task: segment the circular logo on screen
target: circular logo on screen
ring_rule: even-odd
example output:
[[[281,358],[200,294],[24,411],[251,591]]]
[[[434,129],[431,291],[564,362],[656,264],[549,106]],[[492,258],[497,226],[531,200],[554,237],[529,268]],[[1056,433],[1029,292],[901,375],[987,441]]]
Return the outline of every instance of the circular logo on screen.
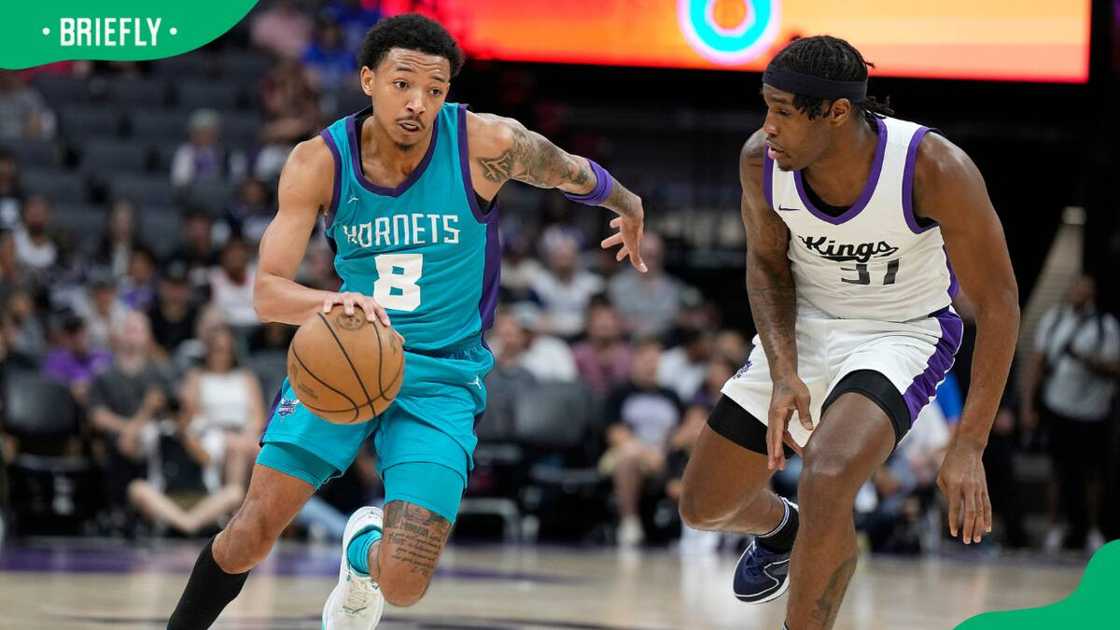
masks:
[[[723,65],[738,64],[752,59],[766,51],[778,33],[780,0],[678,0],[678,17],[682,32],[694,50],[710,61]]]

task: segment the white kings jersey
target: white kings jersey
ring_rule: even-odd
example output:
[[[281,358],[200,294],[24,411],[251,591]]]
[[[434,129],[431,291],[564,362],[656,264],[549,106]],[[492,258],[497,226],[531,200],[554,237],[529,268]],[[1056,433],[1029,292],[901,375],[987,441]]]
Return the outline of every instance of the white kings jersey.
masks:
[[[926,317],[950,304],[959,287],[949,264],[940,229],[934,222],[919,220],[914,214],[913,181],[918,145],[929,129],[914,123],[891,118],[877,118],[878,142],[868,180],[856,203],[837,217],[822,211],[813,204],[800,171],[781,171],[766,154],[764,161],[763,190],[771,206],[791,231],[788,254],[799,300],[834,318],[904,322]]]

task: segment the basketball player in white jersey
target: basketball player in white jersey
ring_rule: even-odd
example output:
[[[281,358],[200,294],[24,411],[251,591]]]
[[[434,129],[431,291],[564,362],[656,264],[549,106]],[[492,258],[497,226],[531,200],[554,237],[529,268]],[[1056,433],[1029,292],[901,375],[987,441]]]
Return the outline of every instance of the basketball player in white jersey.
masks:
[[[891,454],[952,364],[962,336],[962,322],[950,305],[959,285],[976,305],[978,330],[971,386],[959,427],[937,479],[949,502],[949,530],[966,543],[979,542],[992,523],[982,455],[1005,383],[1018,333],[1018,293],[1002,229],[976,166],[963,151],[923,126],[885,116],[891,112],[866,96],[867,64],[856,49],[843,40],[821,35],[794,41],[775,56],[762,79],[767,118],[741,150],[742,215],[747,235],[747,291],[759,335],[747,364],[726,384],[688,466],[680,505],[683,520],[692,527],[757,535],[735,568],[733,591],[743,602],[762,603],[790,591],[785,627],[790,630],[831,629],[858,559],[852,507],[857,490]],[[794,450],[805,459],[798,492],[799,507],[769,491],[768,481]]]

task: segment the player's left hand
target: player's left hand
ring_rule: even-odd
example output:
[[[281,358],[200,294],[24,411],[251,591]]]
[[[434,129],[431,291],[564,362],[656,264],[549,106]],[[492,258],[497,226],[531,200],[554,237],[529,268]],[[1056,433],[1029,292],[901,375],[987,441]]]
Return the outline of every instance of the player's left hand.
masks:
[[[641,258],[640,247],[644,226],[644,213],[639,206],[639,212],[632,217],[618,216],[611,220],[609,226],[619,231],[601,242],[602,249],[609,249],[622,243],[622,246],[616,254],[616,260],[620,262],[629,256],[632,266],[639,271],[644,273],[649,270]]]
[[[954,442],[948,450],[938,476],[938,485],[949,502],[949,528],[952,536],[956,537],[960,531],[961,540],[966,544],[979,543],[985,533],[991,532],[992,524],[992,510],[982,458],[983,448],[963,442]]]

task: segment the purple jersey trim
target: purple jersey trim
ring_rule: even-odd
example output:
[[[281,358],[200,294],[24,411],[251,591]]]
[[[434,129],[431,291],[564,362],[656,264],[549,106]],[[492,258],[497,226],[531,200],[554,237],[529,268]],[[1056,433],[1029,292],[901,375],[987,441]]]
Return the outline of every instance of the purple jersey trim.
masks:
[[[476,193],[473,187],[473,182],[470,169],[469,156],[469,147],[467,125],[467,118],[468,104],[459,104],[458,115],[458,148],[464,191],[473,214],[479,223],[489,223],[497,219],[496,202],[492,203],[488,212],[483,212],[478,203]]]
[[[324,229],[330,229],[337,211],[340,200],[342,172],[341,158],[340,153],[332,135],[328,129],[324,129],[319,134],[324,140],[333,158],[334,173],[332,189],[332,196],[326,212],[324,215]]]
[[[772,209],[774,208],[773,197],[773,172],[774,164],[769,156],[768,145],[763,154],[763,175],[762,188],[766,201]]]
[[[943,248],[944,253],[946,260],[946,265],[950,278],[950,283],[948,289],[948,294],[951,299],[955,299],[960,291],[959,281],[954,271],[947,251]]]
[[[372,182],[365,176],[362,166],[356,126],[356,118],[373,110],[367,107],[366,109],[347,117],[345,122],[355,178],[367,191],[383,196],[398,197],[409,189],[421,176],[425,171],[432,158],[437,144],[440,118],[438,114],[433,120],[431,137],[427,151],[422,160],[403,182],[394,188],[383,187]]]
[[[908,146],[903,174],[902,195],[902,204],[905,220],[911,231],[917,235],[938,226],[934,223],[924,227],[920,226],[914,213],[913,194],[913,186],[915,166],[920,142],[931,129],[926,127],[920,127],[912,136]]]
[[[484,334],[492,325],[498,301],[500,285],[501,253],[502,249],[498,218],[499,212],[495,204],[487,215],[490,219],[486,224],[486,238],[485,259],[482,282],[483,286],[479,303],[479,311],[481,323],[481,330]]]
[[[805,207],[816,217],[833,225],[839,225],[853,218],[863,210],[871,199],[876,189],[881,172],[887,141],[888,130],[882,119],[876,117],[878,132],[877,144],[869,177],[858,199],[847,211],[840,215],[835,217],[821,211],[813,205],[805,191],[803,176],[803,171],[794,171],[794,177],[798,194]]]
[[[924,371],[916,376],[903,395],[912,422],[916,420],[919,413],[932,399],[938,386],[954,363],[955,356],[960,347],[963,336],[963,323],[959,316],[947,307],[932,315],[940,324],[941,335]]]

